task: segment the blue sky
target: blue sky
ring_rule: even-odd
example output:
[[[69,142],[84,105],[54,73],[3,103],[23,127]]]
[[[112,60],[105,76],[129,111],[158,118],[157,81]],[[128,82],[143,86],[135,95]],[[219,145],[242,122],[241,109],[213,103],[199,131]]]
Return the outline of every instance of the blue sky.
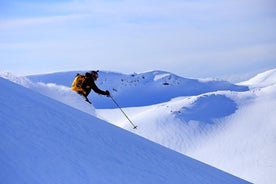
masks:
[[[73,70],[89,70],[93,69],[110,70],[125,73],[142,72],[155,69],[169,71],[185,77],[203,78],[208,77],[215,77],[235,81],[241,80],[256,73],[276,67],[276,2],[272,0],[192,0],[100,0],[43,0],[39,1],[31,0],[5,0],[0,2],[0,71],[8,71],[16,74],[24,75]]]

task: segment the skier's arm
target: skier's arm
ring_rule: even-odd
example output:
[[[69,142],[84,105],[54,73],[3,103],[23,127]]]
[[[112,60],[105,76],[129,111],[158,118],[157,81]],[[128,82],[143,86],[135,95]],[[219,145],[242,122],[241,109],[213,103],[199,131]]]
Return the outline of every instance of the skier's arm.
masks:
[[[100,89],[96,86],[95,82],[92,82],[91,85],[91,89],[92,87],[93,91],[99,94],[105,95],[109,95],[109,92],[108,91],[104,91]]]

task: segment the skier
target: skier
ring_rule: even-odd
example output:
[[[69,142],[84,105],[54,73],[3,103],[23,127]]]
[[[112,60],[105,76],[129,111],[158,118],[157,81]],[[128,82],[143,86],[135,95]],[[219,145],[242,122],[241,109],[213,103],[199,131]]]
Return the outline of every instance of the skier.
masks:
[[[91,104],[91,103],[87,97],[91,91],[91,89],[95,92],[102,95],[107,95],[105,96],[110,97],[110,93],[108,90],[104,91],[98,88],[95,82],[98,78],[98,71],[92,71],[90,72],[86,72],[85,75],[77,74],[72,84],[71,89],[79,94],[85,98],[85,102],[86,101]]]

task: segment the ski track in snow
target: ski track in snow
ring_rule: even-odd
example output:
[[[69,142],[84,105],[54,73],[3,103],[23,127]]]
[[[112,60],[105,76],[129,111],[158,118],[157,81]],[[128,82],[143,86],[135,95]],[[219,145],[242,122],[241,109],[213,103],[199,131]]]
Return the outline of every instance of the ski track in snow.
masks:
[[[273,173],[276,169],[276,159],[274,158],[276,145],[275,135],[276,125],[275,126],[276,118],[272,109],[276,108],[275,99],[276,70],[271,70],[258,75],[250,80],[239,84],[249,86],[250,90],[234,91],[230,90],[209,91],[204,89],[209,87],[214,88],[214,81],[209,80],[207,81],[201,80],[205,86],[202,93],[179,97],[158,104],[136,107],[125,107],[123,109],[133,122],[138,125],[138,129],[133,130],[130,124],[119,109],[93,109],[93,114],[109,122],[169,148],[197,159],[247,180],[256,183],[271,183],[271,181],[276,181],[276,177]],[[86,104],[79,104],[79,98],[63,85],[39,83],[32,82],[28,79],[20,77],[19,78],[8,76],[5,74],[7,78],[41,93],[51,97],[69,105],[74,106],[91,114],[91,111]],[[155,75],[141,74],[143,75],[133,74],[131,78],[125,77],[120,74],[108,73],[106,75],[119,80],[117,86],[122,86],[114,91],[116,100],[118,100],[122,106],[125,102],[118,93],[126,86],[126,92],[134,92],[131,88],[135,87],[140,89],[139,81],[149,85],[152,80],[156,83],[158,82],[162,84],[169,82],[175,77],[168,73],[156,71]],[[97,85],[107,87],[106,84],[107,79],[105,78]],[[51,81],[56,79],[54,73]],[[173,84],[181,83],[178,78],[177,82]],[[41,75],[40,79],[46,76]]]

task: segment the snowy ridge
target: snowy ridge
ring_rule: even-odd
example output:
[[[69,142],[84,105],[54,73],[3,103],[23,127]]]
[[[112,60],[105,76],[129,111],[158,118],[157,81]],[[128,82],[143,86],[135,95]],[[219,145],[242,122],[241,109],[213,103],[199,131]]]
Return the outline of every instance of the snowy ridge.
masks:
[[[0,181],[4,183],[26,183],[30,184],[43,183],[47,184],[64,183],[71,184],[101,183],[105,184],[112,183],[116,184],[133,183],[169,183],[208,183],[212,184],[217,183],[249,183],[245,181],[168,149],[109,124],[88,114],[72,108],[57,101],[25,88],[0,77],[0,84],[5,90],[0,90],[0,98],[1,106],[0,113],[1,117],[0,128],[0,158],[1,166]]]
[[[222,90],[241,91],[248,91],[248,86],[235,85],[225,81],[214,80],[202,81],[195,79],[189,79],[178,76],[168,72],[160,71],[153,71],[137,74],[122,74],[114,72],[110,72],[100,71],[97,83],[102,89],[108,89],[119,102],[121,101],[123,107],[133,107],[150,105],[168,101],[175,97],[184,96],[192,96],[204,93]],[[28,78],[35,82],[54,83],[59,85],[70,86],[76,73],[85,73],[83,72],[61,72],[63,73],[58,73],[35,76],[28,76]],[[115,108],[114,104],[110,103],[110,100],[97,95],[90,95],[91,100],[96,108]],[[59,79],[55,81],[55,75]]]
[[[246,85],[251,87],[252,88],[260,88],[268,86],[271,86],[276,84],[276,69],[272,69],[272,70],[267,71],[257,75],[251,79],[247,81],[238,84],[242,85]]]

